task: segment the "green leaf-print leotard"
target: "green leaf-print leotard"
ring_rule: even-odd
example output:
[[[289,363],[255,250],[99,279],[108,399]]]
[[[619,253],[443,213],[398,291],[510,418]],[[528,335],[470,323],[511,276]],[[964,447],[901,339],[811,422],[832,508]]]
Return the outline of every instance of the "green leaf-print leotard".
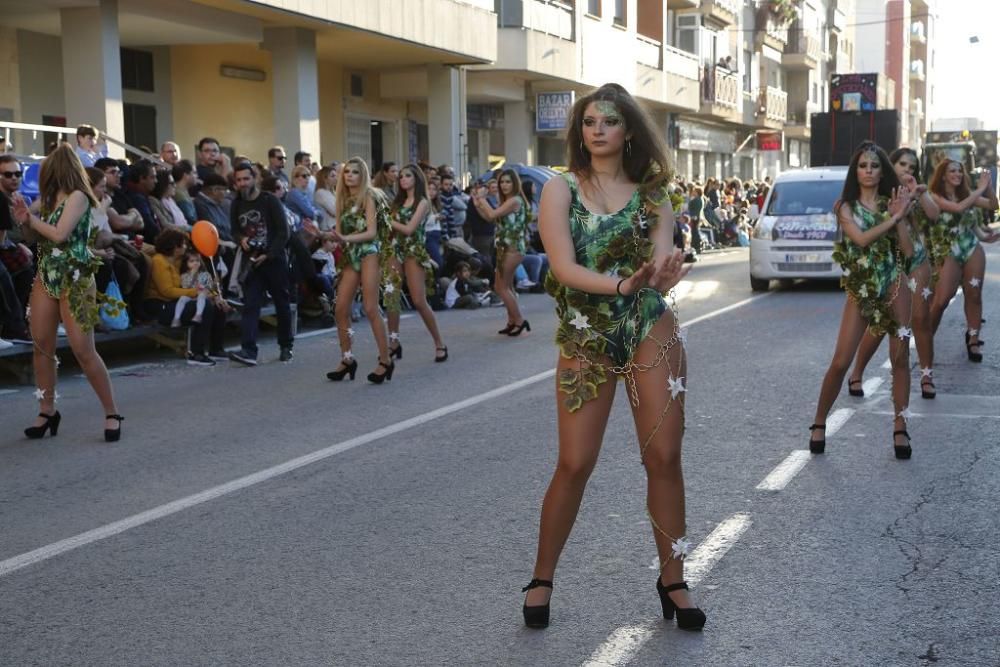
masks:
[[[401,265],[408,259],[415,259],[424,271],[427,294],[433,294],[434,276],[434,267],[425,246],[425,224],[427,215],[417,226],[413,233],[407,237],[394,230],[395,247],[396,257]],[[408,225],[416,209],[416,206],[402,206],[396,211],[395,216],[400,225]],[[400,275],[400,285],[402,280]]]
[[[651,288],[640,289],[636,294],[625,297],[597,295],[563,286],[550,271],[546,278],[545,290],[556,299],[556,311],[559,322],[555,339],[564,358],[582,360],[580,371],[564,371],[559,378],[560,390],[567,395],[564,405],[573,412],[597,395],[597,386],[604,382],[607,370],[626,377],[634,371],[632,360],[639,344],[668,309],[672,309],[664,295]],[[572,195],[569,213],[569,224],[577,264],[593,271],[614,276],[627,277],[652,257],[653,244],[649,237],[657,222],[637,190],[623,209],[613,214],[593,214],[585,207],[580,197],[576,181],[572,174],[564,174]],[[668,348],[678,343],[675,313],[675,330],[670,342],[660,343]]]
[[[99,320],[99,298],[96,293],[94,276],[102,265],[102,261],[91,252],[98,229],[91,225],[91,206],[88,200],[87,208],[66,240],[60,244],[44,238],[38,243],[38,275],[47,294],[58,300],[67,295],[71,314],[83,331],[91,331]],[[56,226],[65,206],[65,201],[45,219],[48,225]]]
[[[494,241],[497,259],[497,268],[502,271],[504,257],[508,251],[522,255],[526,254],[526,243],[527,221],[529,208],[524,199],[519,196],[520,205],[517,210],[499,218],[497,222]]]
[[[346,268],[351,268],[355,271],[360,273],[362,260],[367,256],[379,253],[380,249],[380,241],[377,233],[375,238],[369,241],[358,243],[347,243],[340,257],[337,268],[339,272]],[[341,216],[341,232],[344,236],[361,233],[367,230],[367,222],[364,207],[350,201]]]

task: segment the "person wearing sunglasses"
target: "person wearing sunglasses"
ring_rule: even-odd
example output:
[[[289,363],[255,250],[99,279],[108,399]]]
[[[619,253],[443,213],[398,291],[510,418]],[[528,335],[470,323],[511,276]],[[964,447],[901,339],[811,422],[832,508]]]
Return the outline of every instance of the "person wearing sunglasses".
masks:
[[[285,167],[287,163],[287,155],[284,147],[279,145],[273,147],[268,150],[268,166],[267,171],[269,175],[273,176],[284,183],[286,190],[290,184],[290,179],[288,175],[285,171]]]
[[[21,174],[19,164],[9,155],[0,156],[0,181],[4,181],[4,187],[0,195],[0,341],[9,341],[13,343],[31,343],[25,318],[25,309],[30,293],[34,272],[32,255],[26,246],[8,237],[8,233],[15,228],[11,200],[7,193],[8,182],[20,183]],[[7,347],[1,343],[0,347]]]

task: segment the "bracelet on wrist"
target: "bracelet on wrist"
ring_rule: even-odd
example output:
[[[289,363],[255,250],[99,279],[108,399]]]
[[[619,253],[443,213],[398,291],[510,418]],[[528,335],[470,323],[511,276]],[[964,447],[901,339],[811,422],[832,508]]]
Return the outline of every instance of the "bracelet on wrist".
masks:
[[[626,278],[621,278],[623,279],[620,279],[616,286],[616,292],[619,297],[625,297],[626,295],[621,292],[621,287],[624,282],[625,282]]]

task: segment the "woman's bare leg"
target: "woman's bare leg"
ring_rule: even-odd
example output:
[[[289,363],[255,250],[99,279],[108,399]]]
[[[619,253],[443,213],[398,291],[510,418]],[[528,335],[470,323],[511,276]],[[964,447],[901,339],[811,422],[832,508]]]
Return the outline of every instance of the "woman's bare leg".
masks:
[[[390,345],[393,349],[398,346],[401,313],[397,310],[387,308],[386,314],[390,343],[395,342],[397,345]],[[397,259],[393,259],[392,266],[392,270],[398,273],[402,273],[402,267]],[[412,289],[411,296],[412,298]]]
[[[825,425],[827,416],[838,395],[855,353],[866,328],[857,305],[847,296],[845,303],[840,327],[833,357],[822,383],[815,416],[814,424]],[[810,439],[816,441],[823,439],[823,431],[815,430]]]
[[[900,330],[898,335],[890,337],[889,345],[892,379],[892,393],[895,415],[894,430],[906,430],[906,421],[903,415],[908,408],[910,392],[909,338],[906,334],[910,327],[912,303],[912,296],[905,284],[900,285],[890,304],[895,321],[899,323]],[[909,444],[904,435],[894,437],[895,443],[901,445]]]
[[[667,312],[660,319],[636,350],[634,361],[650,369],[634,373],[636,395],[630,397],[642,460],[647,474],[647,506],[661,567],[661,580],[664,585],[683,581],[683,560],[673,557],[673,543],[686,535],[684,482],[681,461],[681,449],[684,430],[685,393],[678,388],[686,386],[686,353],[680,341],[673,340],[675,324],[673,313]],[[680,608],[694,607],[686,590],[670,592],[671,597]],[[678,389],[671,391],[671,381]]]
[[[112,384],[105,364],[96,350],[93,332],[84,332],[71,314],[68,298],[65,294],[59,303],[62,320],[70,346],[88,381],[94,390],[102,405],[105,415],[112,415],[118,413],[114,398]],[[118,429],[118,424],[117,420],[105,420],[105,429]],[[96,291],[96,286],[90,288]]]
[[[866,330],[860,342],[854,363],[854,366],[849,378],[849,387],[855,384],[863,381],[864,372],[868,364],[877,351],[883,339],[883,335],[875,336]]]
[[[342,354],[342,358],[349,358],[353,355],[352,350],[352,342],[353,332],[351,318],[352,308],[361,276],[352,268],[345,268],[341,271],[336,293],[335,316],[337,327],[338,340]],[[347,367],[342,361],[337,370],[342,370]]]
[[[389,364],[388,343],[386,328],[379,311],[378,301],[381,273],[378,255],[372,254],[362,259],[361,272],[361,286],[364,312],[369,321],[378,348],[379,360],[387,365]]]
[[[616,388],[615,378],[609,375],[604,382],[598,385],[596,398],[585,402],[576,412],[570,412],[564,404],[565,394],[559,390],[559,376],[565,372],[579,372],[581,361],[562,358],[561,354],[557,366],[556,387],[559,451],[557,464],[542,505],[538,547],[533,577],[552,581],[558,560],[575,521],[587,482],[596,463],[601,446]],[[546,604],[551,593],[549,588],[536,588],[528,591],[525,603],[530,606]]]
[[[939,271],[938,282],[933,297],[930,310],[932,332],[936,334],[945,311],[957,291],[962,275],[962,268],[954,258],[949,255],[944,261]]]
[[[981,328],[982,316],[982,293],[986,262],[985,252],[980,244],[974,251],[963,268],[962,277],[962,283],[964,298],[964,310],[966,317],[966,327],[969,334],[969,344],[974,346],[974,351],[980,351],[976,344],[979,340],[979,332]]]
[[[507,312],[508,323],[520,325],[524,319],[519,309],[514,283],[515,272],[522,259],[522,254],[513,252],[506,252],[503,257],[502,265],[497,267],[496,276],[496,291],[503,302]]]
[[[932,383],[933,362],[933,337],[930,312],[930,296],[924,296],[924,290],[929,288],[931,276],[931,266],[929,262],[925,262],[910,274],[910,278],[916,281],[916,286],[913,292],[911,302],[912,328],[921,374],[921,384]]]
[[[420,315],[424,324],[431,336],[436,348],[440,348],[444,346],[433,311],[428,304],[426,297],[426,275],[425,270],[414,258],[408,258],[404,264],[405,279],[413,305]],[[398,323],[395,330],[398,332]]]
[[[36,387],[43,392],[39,402],[40,408],[39,412],[50,415],[55,411],[55,396],[57,372],[55,356],[57,332],[60,316],[59,301],[49,296],[45,291],[39,279],[36,279],[31,292],[29,300],[31,313],[30,320],[31,335],[34,343],[33,356],[33,365]],[[34,426],[42,426],[44,419],[37,417]]]

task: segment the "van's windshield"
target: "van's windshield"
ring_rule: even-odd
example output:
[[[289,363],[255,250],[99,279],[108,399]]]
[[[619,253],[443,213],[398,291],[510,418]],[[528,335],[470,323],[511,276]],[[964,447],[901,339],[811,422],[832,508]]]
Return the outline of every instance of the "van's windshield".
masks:
[[[832,212],[834,204],[841,194],[844,186],[843,180],[816,180],[814,181],[792,181],[775,184],[765,215],[780,216],[823,214]]]

